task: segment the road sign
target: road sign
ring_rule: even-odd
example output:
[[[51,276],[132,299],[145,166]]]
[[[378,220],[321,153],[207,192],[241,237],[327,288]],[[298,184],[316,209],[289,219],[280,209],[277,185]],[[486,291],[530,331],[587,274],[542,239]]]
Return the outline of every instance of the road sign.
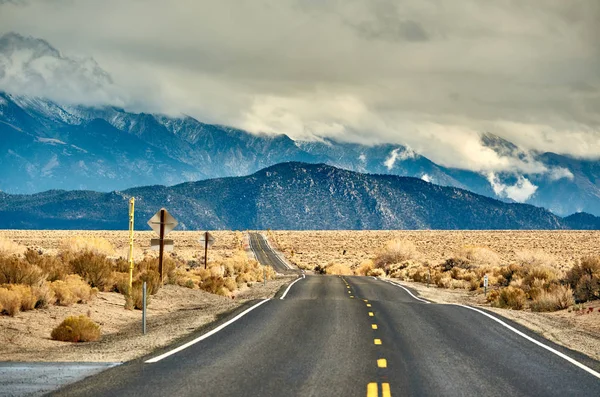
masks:
[[[199,241],[204,247],[204,258],[205,270],[207,267],[207,256],[208,248],[215,242],[215,238],[207,231],[202,234],[202,236],[199,240]]]
[[[164,239],[164,251],[173,251],[174,249],[174,244],[173,240],[169,239]],[[160,239],[156,238],[152,238],[154,239],[151,239],[151,250],[160,250]]]
[[[202,235],[202,237],[198,240],[200,244],[209,248],[214,244],[215,240],[214,236],[212,235],[208,232],[204,232]]]
[[[488,286],[488,275],[486,275],[488,274],[484,275],[484,287],[487,288]]]
[[[161,220],[161,211],[165,210],[164,211],[164,232],[163,236],[166,235],[175,228],[178,224],[178,222],[166,209],[162,208],[148,221],[148,225],[160,236]]]

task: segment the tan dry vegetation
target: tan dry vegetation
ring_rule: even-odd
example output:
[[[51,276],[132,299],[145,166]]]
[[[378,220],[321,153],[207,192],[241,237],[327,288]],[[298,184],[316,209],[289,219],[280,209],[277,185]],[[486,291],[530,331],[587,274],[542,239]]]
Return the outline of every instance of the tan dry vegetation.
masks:
[[[75,333],[75,326],[92,324],[80,319],[87,316],[100,325],[102,334],[101,340],[84,348],[87,360],[96,361],[130,359],[150,351],[214,319],[217,314],[234,308],[248,300],[271,296],[290,278],[278,278],[271,267],[265,269],[244,253],[244,235],[240,232],[211,232],[218,240],[209,251],[207,270],[203,267],[204,251],[197,241],[202,234],[198,232],[173,232],[168,236],[175,241],[175,252],[165,254],[165,286],[161,288],[158,272],[158,252],[149,250],[153,232],[136,232],[134,256],[135,260],[133,291],[129,292],[128,231],[0,231],[0,262],[0,311],[9,316],[0,316],[1,343],[0,360],[62,360],[67,361],[80,359],[81,348],[66,348],[64,343],[50,340],[51,330],[56,329],[54,337],[60,340],[93,340]],[[125,308],[141,308],[141,285],[145,280],[148,284],[148,291],[152,298],[149,304],[149,324],[159,327],[152,342],[139,340],[133,325],[139,321],[140,313]],[[141,348],[129,349],[133,337]],[[71,317],[69,324],[59,327],[60,320]],[[269,281],[265,287],[261,283],[264,273]],[[107,341],[113,341],[122,348],[114,349]],[[81,332],[85,332],[96,329],[90,326]]]

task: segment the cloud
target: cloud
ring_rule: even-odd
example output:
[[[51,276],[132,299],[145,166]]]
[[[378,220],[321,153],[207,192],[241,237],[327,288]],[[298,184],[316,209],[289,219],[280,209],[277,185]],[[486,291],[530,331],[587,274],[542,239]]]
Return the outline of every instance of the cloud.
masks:
[[[549,170],[549,177],[552,181],[556,181],[565,178],[570,180],[574,180],[574,176],[570,170],[566,168],[560,167],[556,167]]]
[[[416,153],[409,147],[403,148],[405,149],[399,148],[393,149],[390,153],[389,157],[384,161],[384,164],[388,170],[392,169],[397,161],[404,161],[408,159],[412,159],[416,157]]]
[[[111,78],[92,58],[82,59],[73,59],[64,56],[44,40],[26,37],[13,33],[0,36],[0,90],[20,95],[48,98],[63,103],[91,105],[102,104],[124,104],[123,100],[116,94],[118,90],[114,86]]]
[[[236,1],[180,0],[174,1],[142,0],[37,0],[4,2],[0,3],[0,29],[43,38],[61,51],[61,56],[24,64],[8,81],[6,71],[1,84],[13,91],[36,92],[64,100],[115,103],[131,110],[189,114],[204,121],[230,125],[255,132],[286,133],[297,139],[324,137],[371,144],[386,142],[410,147],[442,165],[487,172],[548,173],[535,161],[499,155],[481,144],[478,134],[488,130],[524,148],[596,159],[600,157],[600,51],[600,3],[596,0],[548,0],[532,6],[528,2],[463,0],[345,1],[256,0],[252,2]],[[72,66],[69,60],[94,58],[98,63],[79,67]],[[98,65],[111,77],[109,81],[96,71]],[[11,69],[22,64],[11,58]],[[30,82],[18,80],[26,75]]]
[[[499,197],[507,197],[517,202],[522,203],[527,201],[536,191],[538,187],[530,182],[528,179],[522,176],[517,176],[517,182],[513,185],[508,185],[501,182],[496,174],[491,171],[488,175],[488,179],[495,193]]]

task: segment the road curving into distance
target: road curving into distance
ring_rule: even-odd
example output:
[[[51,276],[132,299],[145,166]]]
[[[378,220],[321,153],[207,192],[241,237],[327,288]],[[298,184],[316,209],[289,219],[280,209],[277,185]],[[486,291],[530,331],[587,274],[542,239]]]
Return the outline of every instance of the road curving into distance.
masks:
[[[370,277],[306,276],[291,287],[284,299],[279,299],[281,292],[274,299],[256,302],[241,310],[208,337],[197,336],[184,347],[175,346],[151,356],[125,364],[60,390],[56,395],[233,396],[544,396],[600,396],[599,362],[553,344],[507,320],[502,321],[540,344],[536,344],[487,316],[465,307],[430,303],[415,299],[411,292],[391,283]],[[546,346],[575,360],[578,366],[541,346]]]
[[[257,260],[260,264],[273,267],[276,272],[284,274],[298,273],[298,270],[292,267],[273,250],[263,235],[252,231],[249,235],[249,242],[250,248],[253,252]]]

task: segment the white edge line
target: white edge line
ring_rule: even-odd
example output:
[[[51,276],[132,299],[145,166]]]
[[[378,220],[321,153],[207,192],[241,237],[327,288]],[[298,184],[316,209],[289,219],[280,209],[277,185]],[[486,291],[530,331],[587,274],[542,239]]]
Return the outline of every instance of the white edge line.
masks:
[[[403,286],[396,283],[388,280],[384,280],[384,281],[403,289],[412,297],[417,300],[426,303],[432,303],[428,301],[415,296],[412,292]]]
[[[580,368],[599,379],[600,379],[600,373],[597,372],[583,364],[568,356],[542,343],[531,337],[511,326],[499,319],[483,311],[466,305],[458,304],[454,304],[454,305],[466,308],[477,312],[483,315],[488,317],[522,337],[545,349],[569,362],[574,365]]]
[[[283,300],[289,291],[292,286],[297,282],[305,278],[304,274],[302,278],[298,278],[289,285],[283,294],[280,298],[282,300]]]
[[[278,260],[281,263],[289,270],[294,270],[287,262],[287,260],[282,259],[279,254],[279,253],[274,250],[269,241],[268,238],[261,234],[261,236],[269,249],[271,250],[273,254]]]
[[[270,300],[270,298],[262,301],[249,308],[223,324],[197,338],[178,347],[163,354],[145,361],[145,363],[155,363],[163,359],[181,351],[211,336],[239,319],[260,306]]]

